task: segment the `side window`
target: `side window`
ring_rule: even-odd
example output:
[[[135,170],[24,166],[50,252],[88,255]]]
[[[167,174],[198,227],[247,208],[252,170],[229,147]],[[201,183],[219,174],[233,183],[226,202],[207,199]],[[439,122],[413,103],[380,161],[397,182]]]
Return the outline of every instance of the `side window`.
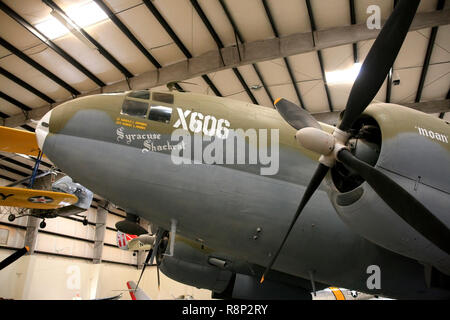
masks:
[[[166,93],[160,92],[153,92],[152,96],[152,100],[160,102],[169,104],[173,104],[174,100],[173,94]]]
[[[148,110],[148,104],[147,102],[132,100],[125,99],[125,100],[122,107],[122,111],[121,113],[126,115],[145,118],[146,115]]]
[[[148,119],[150,120],[157,121],[165,123],[169,123],[171,118],[172,110],[172,108],[164,106],[156,105],[152,105],[150,109],[149,117]]]
[[[138,91],[134,91],[129,94],[128,93],[128,97],[136,98],[141,99],[149,100],[150,96],[150,92],[147,90],[140,90]]]

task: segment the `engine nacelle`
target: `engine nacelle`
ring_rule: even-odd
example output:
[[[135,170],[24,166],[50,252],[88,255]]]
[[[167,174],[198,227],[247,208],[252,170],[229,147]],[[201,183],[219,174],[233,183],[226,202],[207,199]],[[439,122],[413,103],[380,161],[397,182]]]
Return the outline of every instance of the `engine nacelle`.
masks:
[[[449,125],[440,119],[405,107],[391,104],[375,104],[368,107],[361,119],[355,122],[355,126],[361,126],[364,121],[379,127],[381,146],[375,167],[395,181],[417,199],[440,220],[450,227],[450,146],[449,142],[450,130]],[[394,212],[373,190],[366,182],[346,181],[351,179],[351,172],[347,177],[343,177],[336,173],[336,168],[332,172],[330,198],[337,212],[344,222],[353,230],[365,238],[385,248],[400,254],[434,266],[445,274],[450,275],[450,256],[435,245],[413,228]]]
[[[202,250],[191,246],[189,240],[184,241],[177,237],[173,256],[163,256],[163,257],[160,267],[161,272],[170,278],[176,281],[199,288],[211,290],[217,292],[223,292],[227,287],[232,277],[232,272],[210,264],[208,261],[210,256]]]
[[[177,236],[173,256],[163,256],[160,269],[168,277],[176,281],[199,288],[207,289],[213,291],[213,298],[234,299],[298,299],[308,300],[312,299],[311,291],[298,287],[294,287],[283,283],[272,281],[269,279],[260,284],[258,279],[253,276],[237,273],[228,265],[228,260],[214,256],[209,249],[202,249],[193,242]]]
[[[299,287],[295,287],[284,284],[284,283],[265,280],[263,284],[260,283],[257,278],[243,274],[236,274],[234,280],[230,285],[229,291],[227,290],[228,295],[215,295],[212,297],[233,299],[254,300],[312,300],[312,294],[307,290]]]

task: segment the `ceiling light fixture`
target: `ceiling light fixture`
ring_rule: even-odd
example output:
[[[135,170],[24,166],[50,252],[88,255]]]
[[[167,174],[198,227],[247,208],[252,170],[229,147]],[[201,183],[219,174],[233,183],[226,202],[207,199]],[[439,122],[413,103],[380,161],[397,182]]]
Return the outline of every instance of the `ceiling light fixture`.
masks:
[[[106,14],[95,2],[92,1],[88,3],[81,6],[68,8],[66,12],[69,18],[73,20],[79,27],[83,28],[94,24],[107,19],[108,17]]]
[[[63,24],[62,24],[57,20],[55,18],[51,17],[51,18],[44,21],[35,25],[36,28],[41,32],[48,38],[51,40],[58,38],[70,32],[69,31]]]
[[[79,28],[77,24],[76,24],[68,17],[55,10],[51,10],[51,15],[73,34],[76,37],[82,42],[90,48],[93,49],[97,49],[97,47],[83,35]]]
[[[87,38],[82,35],[80,28],[87,27],[104,20],[108,18],[104,12],[96,3],[92,1],[79,7],[70,7],[65,10],[67,16],[64,15],[52,9],[50,18],[42,22],[35,25],[35,27],[51,40],[61,37],[71,32],[81,41],[90,47],[90,48],[97,49]]]
[[[358,75],[361,68],[361,63],[355,63],[353,66],[347,69],[342,70],[338,70],[330,72],[326,72],[326,80],[328,84],[349,84],[353,83]]]

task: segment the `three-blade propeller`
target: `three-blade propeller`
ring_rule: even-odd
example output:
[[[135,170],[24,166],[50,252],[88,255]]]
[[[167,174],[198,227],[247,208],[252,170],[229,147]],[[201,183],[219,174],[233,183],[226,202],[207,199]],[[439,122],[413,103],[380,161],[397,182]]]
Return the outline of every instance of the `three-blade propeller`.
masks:
[[[380,89],[399,52],[418,7],[420,0],[400,0],[375,41],[362,66],[359,74],[351,90],[342,120],[332,135],[321,130],[320,124],[308,113],[294,104],[284,99],[277,100],[275,106],[282,117],[297,130],[296,138],[301,145],[322,155],[319,160],[320,163],[308,185],[289,227],[278,249],[272,258],[261,279],[261,284],[276,260],[300,214],[330,169],[339,161],[359,174],[385,202],[397,214],[425,237],[444,251],[450,254],[450,230],[426,208],[409,193],[380,171],[355,157],[348,149],[347,144],[350,135],[349,131],[355,121],[364,111]]]
[[[137,290],[138,287],[147,265],[148,264],[152,265],[155,258],[156,258],[157,277],[158,289],[160,288],[160,281],[159,266],[161,262],[162,261],[158,260],[158,255],[161,255],[165,250],[167,243],[165,243],[164,234],[165,236],[166,231],[160,228],[157,229],[155,241],[153,246],[150,250],[146,258],[145,262],[135,289]]]

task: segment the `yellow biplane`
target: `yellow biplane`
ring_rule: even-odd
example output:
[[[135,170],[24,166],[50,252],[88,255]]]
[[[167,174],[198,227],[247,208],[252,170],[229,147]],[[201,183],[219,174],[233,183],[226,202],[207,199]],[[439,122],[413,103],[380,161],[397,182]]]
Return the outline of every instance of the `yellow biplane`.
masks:
[[[0,206],[15,207],[29,209],[27,214],[19,214],[18,217],[31,216],[43,219],[40,225],[41,229],[46,227],[45,219],[76,214],[87,209],[85,204],[92,201],[92,193],[88,200],[80,206],[80,199],[77,195],[77,191],[85,194],[91,192],[80,185],[74,183],[70,180],[71,186],[76,185],[73,193],[44,190],[38,190],[30,188],[22,188],[6,186],[0,186]],[[41,156],[41,152],[38,146],[35,133],[25,131],[6,127],[0,127],[0,150],[5,152],[23,154],[31,156]],[[8,217],[9,222],[16,220],[16,215],[11,213]],[[87,220],[85,216],[82,224],[87,225]],[[38,159],[35,169],[40,164]],[[34,179],[35,175],[29,178]]]
[[[0,187],[0,206],[25,207],[31,209],[56,209],[77,203],[78,199],[75,195],[59,192],[55,192],[44,190],[27,189],[23,188],[7,187]]]

